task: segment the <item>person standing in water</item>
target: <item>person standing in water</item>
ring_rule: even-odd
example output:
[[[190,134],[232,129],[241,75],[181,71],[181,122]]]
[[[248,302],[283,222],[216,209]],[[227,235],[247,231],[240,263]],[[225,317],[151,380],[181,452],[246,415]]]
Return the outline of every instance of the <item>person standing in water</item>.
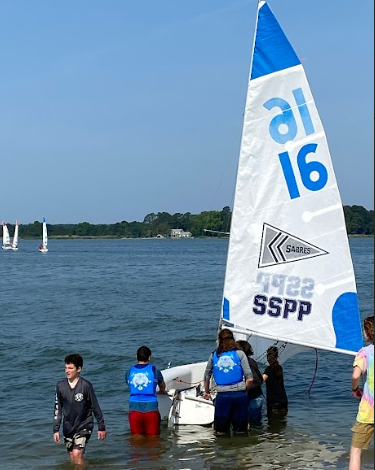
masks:
[[[160,435],[161,429],[161,418],[158,406],[158,402],[156,390],[159,385],[159,393],[166,393],[166,386],[161,372],[155,366],[150,363],[152,354],[150,349],[146,346],[141,346],[137,351],[137,359],[138,363],[125,373],[125,379],[130,388],[129,411],[129,421],[132,434],[141,435],[151,435],[155,436]]]
[[[362,450],[368,448],[374,436],[374,316],[364,319],[364,337],[367,342],[371,343],[370,345],[361,349],[356,356],[353,365],[353,371],[351,380],[353,397],[361,399],[357,416],[356,421],[352,429],[353,434],[350,455],[350,459],[349,470],[360,470],[361,462]],[[366,377],[363,391],[359,387],[359,383],[362,376]]]
[[[210,388],[210,382],[212,375],[216,383],[217,394],[215,401],[214,428],[217,435],[229,435],[232,426],[234,433],[246,433],[248,429],[248,401],[246,389],[250,387],[253,381],[253,378],[247,357],[235,341],[232,331],[228,329],[223,329],[219,334],[218,338],[219,342],[218,348],[210,355],[204,375],[204,387],[205,389],[203,397],[208,400],[211,399]]]
[[[277,413],[286,414],[288,410],[288,398],[285,390],[283,369],[278,360],[279,355],[277,346],[270,346],[267,351],[267,360],[269,365],[265,370],[263,374],[263,379],[266,385],[266,391],[267,413],[268,418],[271,418],[273,413]]]
[[[54,439],[55,443],[60,444],[60,429],[62,419],[63,421],[63,429],[64,441],[72,463],[78,465],[84,465],[84,455],[86,446],[91,436],[94,426],[93,414],[95,416],[98,426],[98,439],[104,440],[107,435],[103,415],[91,383],[80,376],[83,366],[83,357],[77,354],[72,354],[65,357],[65,367],[66,379],[59,381],[56,387],[54,420],[53,427]]]

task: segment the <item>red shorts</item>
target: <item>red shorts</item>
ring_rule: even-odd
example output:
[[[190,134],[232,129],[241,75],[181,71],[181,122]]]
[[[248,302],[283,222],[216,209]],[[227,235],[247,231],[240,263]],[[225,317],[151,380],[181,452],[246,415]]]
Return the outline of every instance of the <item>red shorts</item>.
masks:
[[[153,411],[144,413],[136,411],[129,411],[129,421],[132,434],[147,435],[160,435],[160,429],[161,417],[159,411]]]

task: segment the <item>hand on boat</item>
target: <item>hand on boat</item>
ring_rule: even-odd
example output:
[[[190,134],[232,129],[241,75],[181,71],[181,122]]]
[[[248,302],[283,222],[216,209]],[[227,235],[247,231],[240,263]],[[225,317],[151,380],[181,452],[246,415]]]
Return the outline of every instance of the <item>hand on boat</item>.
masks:
[[[203,398],[207,400],[212,400],[211,394],[208,392],[204,392],[203,394]]]

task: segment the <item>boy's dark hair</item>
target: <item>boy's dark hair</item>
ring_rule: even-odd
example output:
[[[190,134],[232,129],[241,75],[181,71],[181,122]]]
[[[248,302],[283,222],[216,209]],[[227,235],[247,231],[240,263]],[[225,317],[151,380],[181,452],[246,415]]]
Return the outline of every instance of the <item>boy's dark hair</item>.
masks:
[[[152,354],[151,350],[146,346],[141,346],[137,351],[137,360],[140,362],[148,362]]]
[[[73,364],[77,369],[79,368],[83,368],[83,359],[81,355],[77,354],[72,354],[65,357],[65,364]]]

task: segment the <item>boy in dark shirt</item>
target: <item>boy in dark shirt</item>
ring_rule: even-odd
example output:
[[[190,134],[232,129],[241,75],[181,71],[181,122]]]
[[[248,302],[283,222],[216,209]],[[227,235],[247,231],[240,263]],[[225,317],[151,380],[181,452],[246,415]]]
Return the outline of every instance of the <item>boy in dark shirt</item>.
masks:
[[[55,443],[60,443],[60,426],[63,417],[63,429],[64,441],[70,456],[71,462],[77,465],[83,465],[84,461],[83,456],[86,445],[90,438],[94,427],[93,415],[95,416],[98,426],[98,439],[104,440],[106,437],[106,432],[103,415],[96,397],[94,389],[91,383],[81,377],[80,374],[83,367],[83,358],[77,354],[72,354],[65,357],[65,372],[67,378],[58,382],[56,388],[54,422],[53,430]]]

